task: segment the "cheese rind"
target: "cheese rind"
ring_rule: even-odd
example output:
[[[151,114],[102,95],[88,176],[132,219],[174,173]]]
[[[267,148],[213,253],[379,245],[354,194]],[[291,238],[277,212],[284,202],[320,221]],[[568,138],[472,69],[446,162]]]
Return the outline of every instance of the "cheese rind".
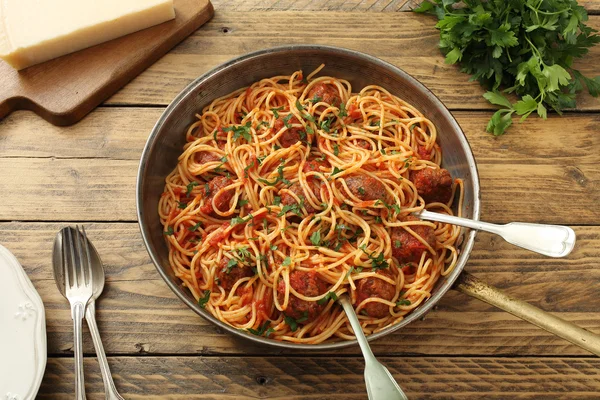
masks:
[[[111,40],[116,38],[176,18],[172,0],[0,0],[0,58],[19,70],[51,59]]]

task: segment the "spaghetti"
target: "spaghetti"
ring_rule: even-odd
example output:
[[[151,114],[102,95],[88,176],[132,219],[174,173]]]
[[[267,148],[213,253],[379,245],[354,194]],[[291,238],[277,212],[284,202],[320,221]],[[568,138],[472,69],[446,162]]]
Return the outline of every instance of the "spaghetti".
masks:
[[[436,140],[436,127],[414,107],[379,86],[371,85],[354,94],[350,82],[330,76],[315,77],[323,65],[304,78],[302,71],[262,80],[215,100],[203,109],[186,133],[187,142],[176,167],[168,177],[158,209],[167,242],[171,267],[203,308],[227,324],[253,334],[296,343],[319,343],[333,338],[354,339],[354,335],[341,307],[334,301],[344,293],[350,294],[365,333],[369,335],[397,322],[427,299],[438,278],[451,272],[457,263],[460,229],[451,225],[422,221],[409,215],[424,208],[450,214],[454,199],[462,203],[462,183],[439,166],[443,157]]]

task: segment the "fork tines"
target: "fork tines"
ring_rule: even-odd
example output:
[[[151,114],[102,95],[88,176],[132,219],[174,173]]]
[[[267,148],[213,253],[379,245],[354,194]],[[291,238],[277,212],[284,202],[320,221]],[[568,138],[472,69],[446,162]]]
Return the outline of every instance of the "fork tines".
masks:
[[[75,228],[67,227],[62,230],[62,252],[64,273],[65,285],[65,289],[76,288],[83,286],[91,285],[92,279],[91,259],[89,245],[84,227],[75,226]]]

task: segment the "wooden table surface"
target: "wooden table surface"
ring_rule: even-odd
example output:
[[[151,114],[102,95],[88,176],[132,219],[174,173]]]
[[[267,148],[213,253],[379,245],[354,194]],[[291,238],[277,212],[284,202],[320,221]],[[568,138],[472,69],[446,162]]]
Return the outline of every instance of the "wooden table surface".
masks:
[[[192,399],[275,398],[364,399],[363,364],[358,347],[327,353],[292,352],[258,346],[220,331],[187,308],[162,281],[144,248],[136,220],[134,196],[138,158],[151,128],[169,101],[191,80],[220,63],[244,53],[277,45],[306,43],[335,45],[362,51],[395,64],[426,84],[451,110],[466,133],[475,154],[481,177],[482,219],[500,223],[514,220],[572,225],[579,238],[575,249],[567,259],[548,259],[514,247],[493,236],[480,233],[466,270],[513,295],[600,334],[600,102],[585,94],[578,96],[578,109],[562,116],[552,115],[545,121],[531,117],[502,137],[494,138],[483,130],[493,110],[482,97],[483,90],[452,66],[445,65],[437,47],[438,35],[434,19],[407,12],[411,4],[400,0],[278,0],[214,0],[216,17],[75,126],[65,128],[53,127],[30,112],[17,112],[0,122],[0,243],[17,255],[46,305],[48,360],[39,398],[73,398],[72,324],[67,301],[61,297],[52,278],[51,253],[53,238],[58,229],[70,223],[84,223],[106,266],[107,284],[98,305],[97,318],[117,387],[126,398],[142,397]],[[598,398],[600,394],[600,359],[513,316],[451,290],[425,319],[372,343],[374,352],[389,368],[410,398]],[[103,386],[87,328],[84,337],[86,388],[90,399],[103,399]],[[600,45],[577,65],[590,76],[600,73]],[[591,27],[600,28],[600,0],[586,1]]]

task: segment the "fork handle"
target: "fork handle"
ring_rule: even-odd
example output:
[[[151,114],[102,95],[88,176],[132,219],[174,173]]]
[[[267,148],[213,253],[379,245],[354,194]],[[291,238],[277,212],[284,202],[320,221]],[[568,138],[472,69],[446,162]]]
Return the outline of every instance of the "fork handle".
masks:
[[[107,360],[96,321],[95,316],[95,302],[93,297],[87,304],[85,316],[93,341],[93,342],[101,372],[105,390],[105,400],[123,400],[123,398],[118,392],[114,383]]]
[[[80,302],[76,302],[72,308],[72,317],[74,324],[74,345],[75,367],[75,390],[76,400],[85,400],[86,398],[85,394],[84,379],[83,360],[82,337],[82,320],[84,315],[85,305]]]

